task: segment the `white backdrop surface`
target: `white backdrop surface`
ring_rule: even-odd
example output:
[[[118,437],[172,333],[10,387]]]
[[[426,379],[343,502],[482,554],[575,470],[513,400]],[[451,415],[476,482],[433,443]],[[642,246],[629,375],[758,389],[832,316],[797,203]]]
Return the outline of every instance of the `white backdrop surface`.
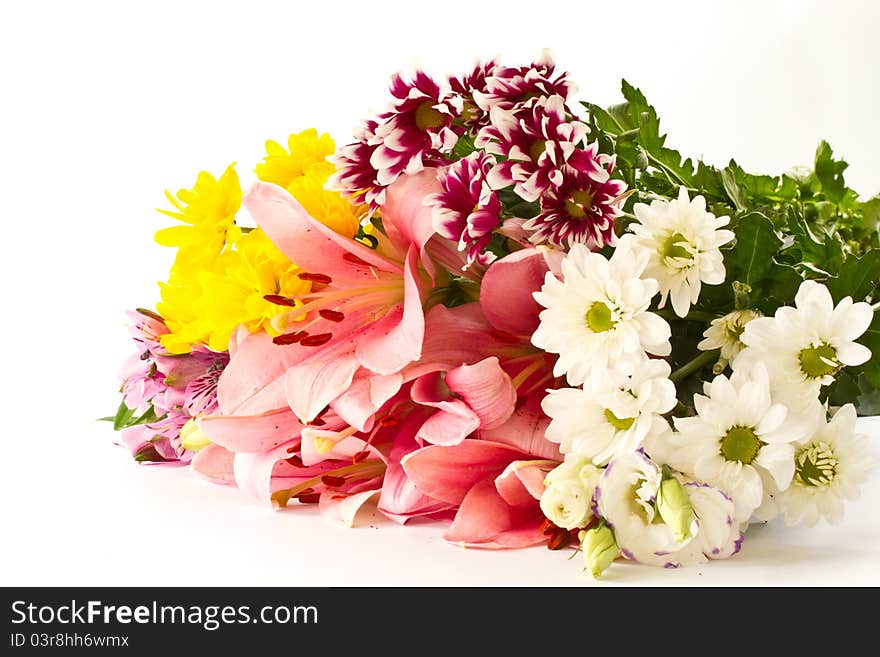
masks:
[[[112,443],[112,431],[93,420],[115,410],[118,367],[128,351],[124,309],[154,304],[172,255],[152,242],[152,234],[167,222],[152,209],[164,205],[163,190],[189,186],[201,168],[218,174],[235,160],[246,185],[266,141],[314,125],[343,143],[359,120],[384,106],[389,74],[418,65],[437,75],[465,70],[481,56],[524,64],[548,46],[578,84],[580,97],[605,105],[618,102],[621,76],[640,87],[658,110],[670,146],[720,165],[733,156],[748,170],[778,172],[809,162],[822,137],[851,163],[846,179],[867,197],[880,192],[880,94],[876,37],[880,8],[876,3],[763,0],[759,2],[447,2],[420,7],[408,2],[313,3],[273,2],[56,2],[4,3],[0,13],[0,173],[4,226],[0,379],[4,416],[0,465],[0,584],[271,584],[348,585],[373,584],[589,584],[578,563],[542,549],[497,553],[458,549],[441,541],[442,527],[427,523],[404,529],[375,517],[348,532],[326,526],[313,509],[274,513],[235,491],[201,482],[179,468],[137,467]],[[880,584],[880,471],[876,473],[840,526],[810,531],[773,524],[751,530],[741,555],[727,562],[671,573],[632,565],[609,570],[608,584]],[[880,444],[880,428],[874,421],[871,438]]]

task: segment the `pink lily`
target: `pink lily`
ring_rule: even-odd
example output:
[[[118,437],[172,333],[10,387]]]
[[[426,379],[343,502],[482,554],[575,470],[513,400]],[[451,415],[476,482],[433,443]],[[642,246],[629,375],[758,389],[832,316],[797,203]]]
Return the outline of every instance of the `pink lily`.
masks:
[[[508,445],[485,440],[470,439],[453,446],[427,446],[406,456],[402,462],[406,474],[418,490],[457,509],[451,526],[445,536],[447,540],[468,546],[493,549],[525,547],[546,542],[548,537],[544,533],[544,517],[539,506],[544,476],[559,462],[551,460],[534,460],[527,454]]]

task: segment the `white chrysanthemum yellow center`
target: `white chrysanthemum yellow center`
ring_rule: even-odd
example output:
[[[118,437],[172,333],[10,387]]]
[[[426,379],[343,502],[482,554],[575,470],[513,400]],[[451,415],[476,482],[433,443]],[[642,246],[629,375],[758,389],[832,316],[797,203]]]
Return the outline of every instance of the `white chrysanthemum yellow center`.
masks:
[[[723,457],[728,461],[737,461],[744,464],[749,464],[753,462],[764,444],[758,437],[753,429],[749,427],[739,426],[734,426],[728,430],[727,434],[722,438],[720,451]]]
[[[590,307],[586,314],[585,320],[588,327],[592,332],[597,333],[605,332],[611,330],[618,322],[613,318],[612,311],[606,303],[599,301],[595,301]]]
[[[830,444],[824,441],[811,442],[797,452],[795,458],[795,472],[794,481],[803,486],[829,486],[837,475],[839,462]]]
[[[631,417],[619,418],[609,409],[604,409],[604,416],[609,423],[618,430],[625,431],[631,428],[636,419],[637,418]]]
[[[810,379],[816,379],[833,375],[841,368],[841,364],[837,358],[837,350],[832,346],[823,342],[821,344],[802,349],[798,354],[798,358],[802,372]]]
[[[691,267],[694,263],[694,259],[692,251],[687,248],[690,244],[689,240],[678,231],[669,235],[663,243],[659,254],[666,259],[669,266],[678,267]]]

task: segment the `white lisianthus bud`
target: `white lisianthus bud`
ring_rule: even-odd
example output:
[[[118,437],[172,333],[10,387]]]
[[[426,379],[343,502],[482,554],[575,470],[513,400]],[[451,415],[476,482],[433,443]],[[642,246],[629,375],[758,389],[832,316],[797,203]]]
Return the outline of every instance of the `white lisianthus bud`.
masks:
[[[583,534],[582,543],[582,550],[586,567],[594,578],[599,578],[604,571],[610,566],[620,553],[612,530],[603,523],[591,529]]]
[[[664,522],[673,532],[677,541],[682,543],[693,537],[697,529],[696,518],[690,498],[686,490],[676,478],[670,476],[663,479],[658,491],[656,501],[656,508]]]

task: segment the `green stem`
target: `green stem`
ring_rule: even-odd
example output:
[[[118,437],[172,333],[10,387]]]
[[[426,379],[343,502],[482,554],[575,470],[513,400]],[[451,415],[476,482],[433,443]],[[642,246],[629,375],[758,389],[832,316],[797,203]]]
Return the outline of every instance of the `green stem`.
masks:
[[[704,366],[717,361],[720,354],[720,350],[714,350],[703,352],[698,355],[671,373],[670,380],[676,382],[686,378],[700,369]]]

